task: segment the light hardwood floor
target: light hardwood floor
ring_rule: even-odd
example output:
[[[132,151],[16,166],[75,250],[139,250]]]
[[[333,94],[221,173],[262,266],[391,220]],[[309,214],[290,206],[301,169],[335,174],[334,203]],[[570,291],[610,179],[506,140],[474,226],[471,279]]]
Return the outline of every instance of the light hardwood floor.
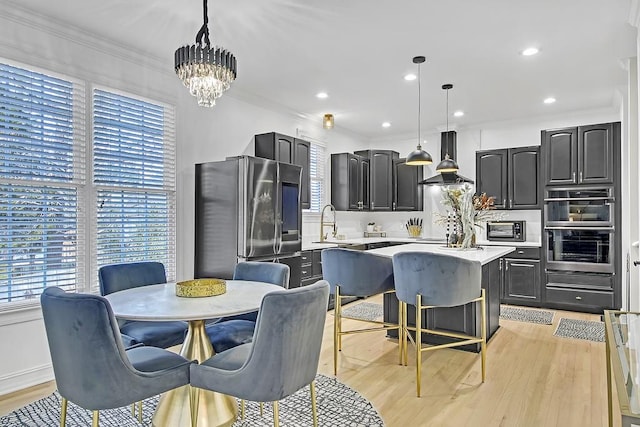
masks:
[[[483,385],[480,380],[480,360],[477,354],[451,349],[429,352],[423,355],[422,398],[415,397],[415,357],[410,346],[408,367],[398,365],[397,340],[386,339],[383,332],[351,335],[343,338],[343,350],[339,357],[338,379],[369,399],[381,415],[387,427],[424,426],[526,426],[599,427],[607,424],[607,407],[605,349],[602,343],[555,337],[553,333],[561,317],[598,321],[598,315],[556,311],[553,325],[542,325],[504,320],[500,321],[501,327],[489,343],[487,357],[487,379]],[[0,397],[0,414],[4,414],[31,401],[47,395],[54,389],[54,383],[47,384]],[[319,372],[329,376],[333,374],[332,349],[333,317],[330,311],[327,316]],[[345,327],[351,327],[359,322],[345,321]]]

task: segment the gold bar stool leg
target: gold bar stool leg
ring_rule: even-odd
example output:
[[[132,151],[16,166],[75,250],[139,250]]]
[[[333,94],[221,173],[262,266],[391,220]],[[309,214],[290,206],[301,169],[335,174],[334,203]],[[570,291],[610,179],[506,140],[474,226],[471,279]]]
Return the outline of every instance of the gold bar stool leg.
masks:
[[[263,402],[261,402],[259,403],[260,409],[260,416],[263,416],[263,409],[264,405]]]
[[[316,404],[315,382],[316,381],[311,381],[310,385],[311,403],[312,407],[313,427],[318,427],[317,407]]]
[[[480,303],[481,307],[481,335],[482,339],[481,346],[481,360],[482,380],[483,384],[485,382],[486,366],[486,307],[485,290],[481,288],[481,299]]]
[[[92,427],[99,427],[99,412],[100,411],[97,410],[93,411]]]
[[[274,427],[279,427],[279,410],[278,401],[274,401],[273,404],[273,411],[274,423]]]
[[[140,401],[138,403],[138,419],[141,424],[143,423],[143,403],[144,402]]]
[[[340,319],[340,306],[339,302],[340,302],[339,286],[336,285],[334,295],[334,338],[333,342],[334,370],[334,376],[337,375],[338,352],[339,348]]]
[[[422,327],[421,322],[421,296],[419,293],[416,297],[416,333],[415,337],[416,349],[416,383],[417,397],[420,397],[421,391],[421,331]]]
[[[189,386],[190,390],[189,392],[190,402],[191,427],[197,427],[198,416],[199,398],[200,397],[199,393],[199,389],[195,387]]]
[[[245,416],[245,401],[243,398],[241,401],[241,419],[244,420]]]
[[[135,401],[131,406],[131,413],[132,417],[134,417],[135,419],[136,411],[136,406]]]
[[[403,316],[402,309],[403,309],[401,300],[400,302],[399,300],[398,309],[398,326],[399,324],[398,333],[399,355],[399,364],[403,366]]]
[[[60,427],[65,427],[66,423],[66,419],[67,411],[68,401],[66,398],[62,398],[61,407],[60,423]]]

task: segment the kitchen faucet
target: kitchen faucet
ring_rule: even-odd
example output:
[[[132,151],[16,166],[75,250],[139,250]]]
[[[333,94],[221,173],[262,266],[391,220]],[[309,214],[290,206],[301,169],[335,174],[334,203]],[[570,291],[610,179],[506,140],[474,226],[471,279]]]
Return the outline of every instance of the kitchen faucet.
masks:
[[[324,227],[328,226],[332,226],[333,230],[332,233],[332,237],[336,237],[337,232],[336,221],[336,209],[332,204],[328,204],[323,207],[321,214],[320,225],[320,242],[326,241],[328,235],[324,233]],[[333,213],[333,222],[325,222],[324,217],[325,211],[328,207]]]

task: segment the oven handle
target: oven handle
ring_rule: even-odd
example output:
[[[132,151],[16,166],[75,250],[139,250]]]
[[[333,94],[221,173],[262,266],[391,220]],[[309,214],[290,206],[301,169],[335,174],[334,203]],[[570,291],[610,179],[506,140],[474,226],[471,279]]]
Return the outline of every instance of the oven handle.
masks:
[[[610,231],[614,232],[615,228],[614,226],[598,227],[591,226],[585,227],[563,226],[545,226],[544,229],[547,230],[574,230],[579,231],[577,230],[592,231]]]
[[[566,198],[546,198],[545,197],[544,202],[548,202],[569,201],[598,201],[603,200],[612,202],[616,202],[614,197],[578,197],[574,198],[568,197]]]

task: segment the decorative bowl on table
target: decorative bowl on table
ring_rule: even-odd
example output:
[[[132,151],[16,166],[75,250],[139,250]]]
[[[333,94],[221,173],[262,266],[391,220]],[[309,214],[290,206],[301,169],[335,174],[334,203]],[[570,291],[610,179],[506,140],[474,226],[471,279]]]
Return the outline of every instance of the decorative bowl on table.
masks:
[[[210,278],[203,278],[199,279],[196,279],[184,281],[176,283],[176,296],[181,297],[197,298],[198,297],[206,297],[220,295],[226,293],[226,281],[222,279]]]

